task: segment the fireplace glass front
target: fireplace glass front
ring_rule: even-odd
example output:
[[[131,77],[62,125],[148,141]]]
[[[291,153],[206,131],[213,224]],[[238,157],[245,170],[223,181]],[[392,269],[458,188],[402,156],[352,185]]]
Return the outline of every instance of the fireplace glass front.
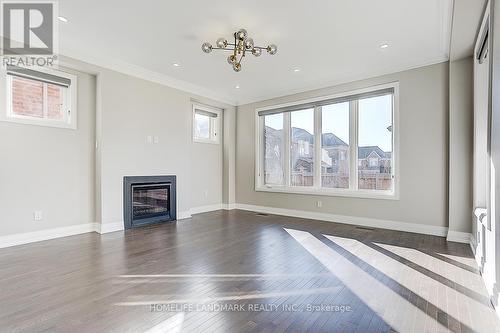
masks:
[[[150,218],[158,216],[165,216],[166,218],[170,217],[169,197],[170,195],[170,184],[164,183],[156,183],[154,184],[136,184],[132,185],[132,201],[133,199],[132,216],[134,221],[136,220]]]

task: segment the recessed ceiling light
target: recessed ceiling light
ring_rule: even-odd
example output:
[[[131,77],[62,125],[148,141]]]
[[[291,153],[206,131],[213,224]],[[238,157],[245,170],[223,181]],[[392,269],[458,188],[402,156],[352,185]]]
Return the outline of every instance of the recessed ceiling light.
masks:
[[[294,70],[293,68],[293,72],[300,72],[300,69],[299,68],[295,68]]]
[[[58,16],[58,19],[63,22],[67,23],[68,21],[68,19],[67,18],[62,16]]]
[[[173,63],[172,65],[175,67],[179,67],[182,66],[178,63]]]
[[[238,85],[235,86],[236,89],[240,89],[240,86]]]
[[[383,44],[381,44],[380,47],[382,49],[388,48],[389,46],[389,44],[385,43]]]

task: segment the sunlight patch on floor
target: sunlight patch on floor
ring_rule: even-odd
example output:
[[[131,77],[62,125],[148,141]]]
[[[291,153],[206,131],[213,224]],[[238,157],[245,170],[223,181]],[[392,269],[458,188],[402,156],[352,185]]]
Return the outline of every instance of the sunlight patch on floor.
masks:
[[[466,270],[455,265],[439,259],[418,250],[409,248],[385,244],[379,243],[374,243],[374,244],[383,248],[426,269],[433,271],[450,280],[456,283],[467,286],[467,287],[475,292],[484,294],[486,291],[480,275],[476,273]],[[448,256],[440,253],[439,255],[456,261],[456,256]],[[462,259],[460,263],[465,264]]]
[[[455,284],[454,286],[457,290],[446,285],[376,250],[365,244],[354,239],[325,235],[328,239],[370,265],[425,300],[437,306],[440,310],[457,319],[460,323],[480,332],[484,326],[484,321],[491,322],[492,327],[496,327],[496,316],[494,310],[490,305],[487,296],[468,289],[469,284],[463,280],[461,289]],[[405,254],[407,259],[412,262],[419,260],[419,265],[425,267],[429,270],[429,274],[436,273],[442,276],[446,275],[447,266],[442,262],[436,262],[432,256],[422,257],[418,251],[409,253],[408,248],[400,248],[396,251],[397,247],[384,245],[385,249],[389,248],[399,254]],[[456,275],[465,271],[459,272],[455,271]],[[464,308],[464,304],[471,304]],[[483,318],[479,322],[477,318]]]
[[[454,255],[452,255],[445,253],[439,252],[435,252],[440,255],[447,258],[461,263],[468,266],[472,267],[476,267],[476,263],[474,258],[472,257],[466,257]]]
[[[332,249],[308,232],[291,229],[285,229],[293,238],[328,269],[338,277],[347,288],[348,288],[389,325],[394,329],[405,333],[414,329],[408,326],[408,323],[400,319],[405,316],[414,318],[413,321],[422,325],[422,330],[426,322],[432,322],[442,327],[436,320],[420,310],[398,294],[344,257]],[[393,304],[388,308],[386,304]]]

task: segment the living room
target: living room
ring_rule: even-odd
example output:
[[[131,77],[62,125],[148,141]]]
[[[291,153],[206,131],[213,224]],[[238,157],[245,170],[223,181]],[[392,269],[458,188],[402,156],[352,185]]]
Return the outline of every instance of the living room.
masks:
[[[500,329],[498,282],[500,278],[500,193],[500,122],[499,65],[495,54],[500,52],[500,2],[455,0],[264,2],[151,2],[68,0],[60,1],[2,1],[2,64],[0,71],[0,255],[0,332],[78,331],[187,332],[262,332],[496,331]]]

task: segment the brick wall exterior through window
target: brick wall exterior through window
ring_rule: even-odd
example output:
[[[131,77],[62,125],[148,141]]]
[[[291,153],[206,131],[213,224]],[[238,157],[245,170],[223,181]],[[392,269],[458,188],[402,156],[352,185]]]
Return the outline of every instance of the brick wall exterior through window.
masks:
[[[63,88],[57,85],[20,77],[12,77],[12,111],[14,115],[26,116],[58,120],[63,118],[62,102],[62,90]]]

